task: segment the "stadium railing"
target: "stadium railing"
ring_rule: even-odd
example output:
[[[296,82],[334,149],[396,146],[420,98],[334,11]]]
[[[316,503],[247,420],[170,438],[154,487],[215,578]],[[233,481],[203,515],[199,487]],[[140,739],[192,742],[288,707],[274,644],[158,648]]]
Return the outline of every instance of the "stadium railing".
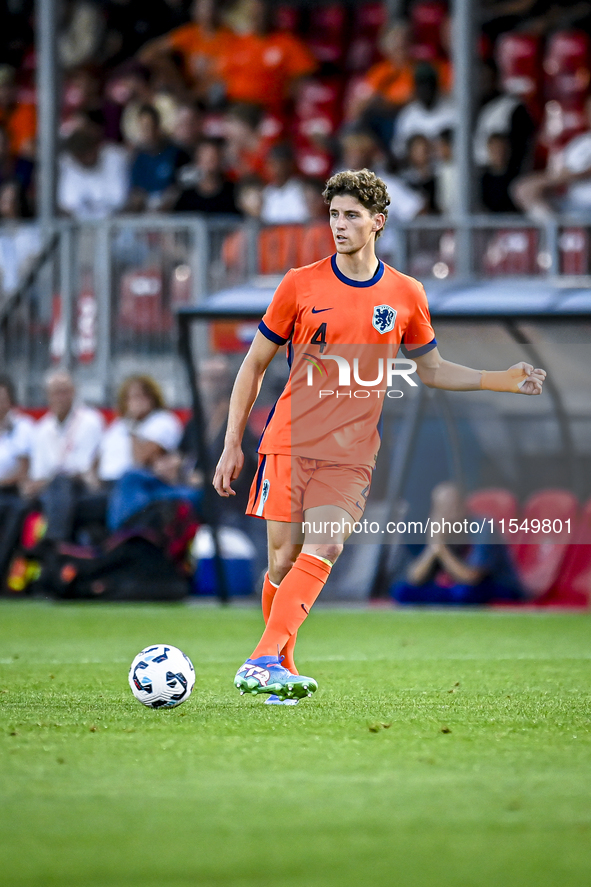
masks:
[[[41,405],[43,373],[54,364],[71,368],[85,398],[109,406],[119,381],[130,372],[149,371],[161,380],[171,404],[186,407],[190,399],[184,373],[179,363],[175,314],[179,307],[199,304],[206,296],[227,289],[244,287],[244,300],[248,301],[248,285],[264,274],[278,278],[292,266],[319,259],[330,250],[329,228],[322,222],[266,228],[233,217],[144,215],[116,217],[105,221],[79,222],[59,219],[41,235],[42,249],[30,262],[18,288],[0,298],[0,362],[16,381],[21,402],[29,406]],[[405,224],[393,223],[378,247],[383,259],[422,280],[457,281],[497,278],[528,278],[564,284],[571,280],[588,284],[591,279],[591,223],[561,216],[542,225],[517,216],[486,216],[455,219],[427,216]],[[224,336],[202,332],[201,353],[224,348]],[[15,226],[0,227],[0,238],[15,236]]]

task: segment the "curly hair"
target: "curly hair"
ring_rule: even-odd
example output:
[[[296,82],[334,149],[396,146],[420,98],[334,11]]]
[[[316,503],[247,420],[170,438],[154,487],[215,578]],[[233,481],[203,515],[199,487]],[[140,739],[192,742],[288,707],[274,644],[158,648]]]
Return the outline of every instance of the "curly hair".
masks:
[[[124,380],[119,389],[117,397],[117,402],[118,410],[121,415],[125,415],[127,411],[127,401],[131,384],[138,384],[146,397],[152,402],[152,409],[165,409],[166,405],[161,389],[157,382],[150,376],[141,374],[137,374],[128,377]]]
[[[385,183],[373,172],[365,168],[360,170],[346,170],[333,175],[327,182],[323,195],[325,203],[329,205],[334,197],[342,195],[349,195],[355,198],[372,214],[383,213],[387,222],[390,200]],[[376,239],[382,234],[383,228],[376,232]]]

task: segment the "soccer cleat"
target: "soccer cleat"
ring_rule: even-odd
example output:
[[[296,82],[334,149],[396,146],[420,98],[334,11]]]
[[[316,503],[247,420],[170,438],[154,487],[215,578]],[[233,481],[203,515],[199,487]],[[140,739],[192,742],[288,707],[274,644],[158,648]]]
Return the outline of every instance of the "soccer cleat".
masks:
[[[282,666],[282,659],[276,656],[265,656],[255,659],[248,659],[236,674],[234,681],[235,686],[243,693],[254,695],[265,693],[276,695],[281,699],[297,699],[312,695],[318,688],[317,682],[312,678],[300,675],[294,675]]]

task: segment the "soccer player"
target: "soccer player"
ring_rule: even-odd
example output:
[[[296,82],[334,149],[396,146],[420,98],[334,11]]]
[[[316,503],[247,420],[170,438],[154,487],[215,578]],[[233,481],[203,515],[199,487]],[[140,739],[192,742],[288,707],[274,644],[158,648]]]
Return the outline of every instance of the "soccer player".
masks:
[[[273,693],[268,701],[292,702],[317,690],[315,679],[299,675],[293,658],[297,632],[325,584],[353,526],[363,514],[380,443],[378,425],[383,403],[394,377],[403,385],[416,385],[410,374],[415,367],[421,382],[433,388],[461,391],[486,389],[540,395],[546,373],[522,361],[505,371],[487,372],[452,363],[440,357],[422,284],[378,260],[374,246],[387,220],[389,199],[385,183],[370,170],[342,171],[328,180],[324,194],[337,253],[316,263],[289,271],[276,291],[237,376],[231,397],[225,445],[212,482],[220,497],[234,496],[231,483],[239,476],[244,460],[240,442],[267,368],[280,347],[289,342],[290,378],[270,415],[259,445],[259,467],[252,485],[247,513],[267,520],[269,561],[262,592],[262,607],[266,626],[258,645],[235,676],[235,685],[242,693]],[[399,348],[406,358],[395,360]]]

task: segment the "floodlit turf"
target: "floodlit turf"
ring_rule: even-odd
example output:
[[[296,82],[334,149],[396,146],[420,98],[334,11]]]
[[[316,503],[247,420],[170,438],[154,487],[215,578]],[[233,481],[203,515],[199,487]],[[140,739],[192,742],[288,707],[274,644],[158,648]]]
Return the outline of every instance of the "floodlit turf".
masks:
[[[302,631],[298,662],[320,682],[317,696],[294,707],[264,706],[259,698],[239,697],[231,679],[258,636],[261,623],[257,610],[207,607],[52,605],[39,602],[0,602],[0,881],[11,887],[219,887],[584,887],[591,882],[591,744],[589,698],[591,679],[590,616],[556,614],[315,610]],[[127,686],[128,663],[143,646],[161,642],[176,644],[192,657],[198,677],[189,702],[169,712],[147,710],[134,700]]]

